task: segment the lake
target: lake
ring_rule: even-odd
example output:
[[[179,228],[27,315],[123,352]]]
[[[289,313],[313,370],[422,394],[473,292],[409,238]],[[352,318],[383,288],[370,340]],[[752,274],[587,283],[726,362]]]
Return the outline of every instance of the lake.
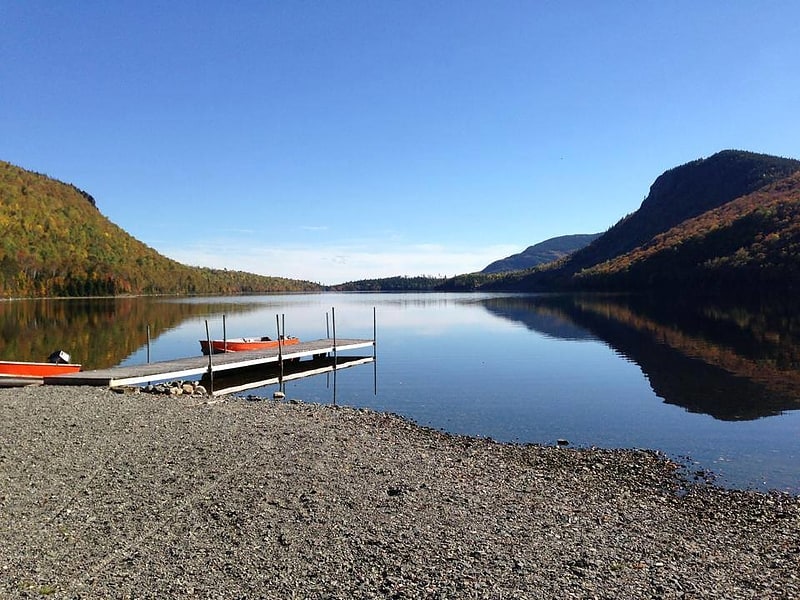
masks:
[[[657,449],[687,465],[690,473],[713,472],[720,486],[800,493],[800,318],[793,303],[713,303],[685,300],[581,295],[417,294],[312,294],[195,298],[142,298],[0,301],[0,360],[44,360],[54,349],[64,349],[87,369],[199,355],[207,326],[213,338],[227,337],[275,335],[281,323],[287,333],[305,340],[325,338],[334,325],[338,338],[377,338],[376,362],[286,383],[282,386],[287,398],[368,408],[400,414],[420,424],[449,432],[520,443],[555,444],[566,439],[571,446]],[[242,391],[241,396],[270,397],[278,386]]]

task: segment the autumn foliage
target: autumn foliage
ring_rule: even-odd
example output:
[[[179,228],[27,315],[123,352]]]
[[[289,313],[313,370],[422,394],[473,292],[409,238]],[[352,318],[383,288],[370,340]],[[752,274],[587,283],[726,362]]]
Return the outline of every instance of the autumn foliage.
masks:
[[[800,212],[798,208],[798,183],[800,160],[726,149],[706,159],[700,159],[669,170],[657,178],[639,209],[624,217],[591,244],[558,261],[532,269],[483,278],[455,278],[447,283],[450,289],[541,292],[556,291],[621,291],[718,292],[729,294],[748,292],[794,291],[800,288]]]
[[[648,243],[620,256],[579,272],[576,277],[580,284],[593,287],[635,289],[681,285],[688,286],[700,285],[710,289],[723,289],[736,285],[794,289],[800,285],[800,171],[790,176],[686,221],[655,237]]]
[[[166,257],[132,237],[101,214],[91,196],[72,185],[0,161],[0,297],[113,296],[131,294],[224,294],[251,292],[298,291],[319,289],[318,285],[307,282],[256,275],[248,273],[186,266]]]

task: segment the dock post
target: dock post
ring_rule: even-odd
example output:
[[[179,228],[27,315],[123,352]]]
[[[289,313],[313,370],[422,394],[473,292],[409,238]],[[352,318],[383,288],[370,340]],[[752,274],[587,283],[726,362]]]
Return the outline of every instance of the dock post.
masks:
[[[209,395],[213,395],[214,384],[213,383],[213,363],[212,361],[213,349],[210,336],[208,324],[208,320],[206,318],[205,322],[206,334],[208,345],[208,368],[210,387],[209,391]]]
[[[338,364],[337,357],[336,331],[335,316],[335,308],[331,306],[331,318],[333,337],[333,405],[337,406],[337,368]]]
[[[337,366],[337,355],[336,334],[335,311],[335,307],[331,307],[331,318],[333,337],[333,342],[334,374]]]
[[[147,364],[150,364],[150,350],[151,344],[150,329],[150,325],[148,324],[146,328],[147,338]]]
[[[284,368],[282,354],[282,349],[283,341],[281,338],[281,327],[280,316],[276,314],[277,335],[278,345],[279,380],[279,387],[282,388],[283,382]]]
[[[226,324],[226,315],[224,314],[222,315],[223,333],[223,352],[227,352],[227,345]],[[211,348],[211,346],[208,347]]]
[[[337,371],[334,364],[333,377],[333,406],[337,406]]]

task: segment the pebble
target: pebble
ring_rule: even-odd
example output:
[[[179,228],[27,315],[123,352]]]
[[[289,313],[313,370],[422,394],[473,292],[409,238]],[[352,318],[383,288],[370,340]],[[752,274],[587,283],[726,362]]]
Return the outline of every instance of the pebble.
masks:
[[[2,598],[350,598],[560,598],[800,598],[800,498],[783,494],[724,490],[705,480],[683,479],[679,467],[656,452],[510,444],[446,434],[385,413],[304,403],[224,397],[213,403],[197,395],[115,394],[100,388],[44,387],[0,389],[0,592]]]

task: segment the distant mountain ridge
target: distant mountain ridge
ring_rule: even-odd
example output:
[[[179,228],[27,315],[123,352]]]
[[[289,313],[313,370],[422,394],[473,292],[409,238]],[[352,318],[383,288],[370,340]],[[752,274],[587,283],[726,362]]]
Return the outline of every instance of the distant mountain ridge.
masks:
[[[577,234],[554,237],[528,247],[523,252],[492,262],[480,272],[486,274],[528,269],[560,259],[586,246],[599,237],[601,233],[593,234]]]
[[[399,276],[323,287],[314,283],[238,272],[186,266],[161,255],[104,218],[92,196],[75,187],[0,161],[0,298],[21,297],[147,294],[230,294],[251,292],[341,290],[356,291],[561,291],[584,290],[630,291],[665,290],[673,292],[713,290],[733,293],[751,289],[800,291],[800,160],[742,151],[728,150],[672,168],[656,178],[639,209],[623,218],[603,234],[569,254],[571,244],[582,244],[595,233],[553,238],[486,267],[485,271],[444,278]],[[521,269],[507,270],[513,261],[531,261],[536,249],[545,264],[515,263]],[[553,262],[551,252],[566,252]]]

